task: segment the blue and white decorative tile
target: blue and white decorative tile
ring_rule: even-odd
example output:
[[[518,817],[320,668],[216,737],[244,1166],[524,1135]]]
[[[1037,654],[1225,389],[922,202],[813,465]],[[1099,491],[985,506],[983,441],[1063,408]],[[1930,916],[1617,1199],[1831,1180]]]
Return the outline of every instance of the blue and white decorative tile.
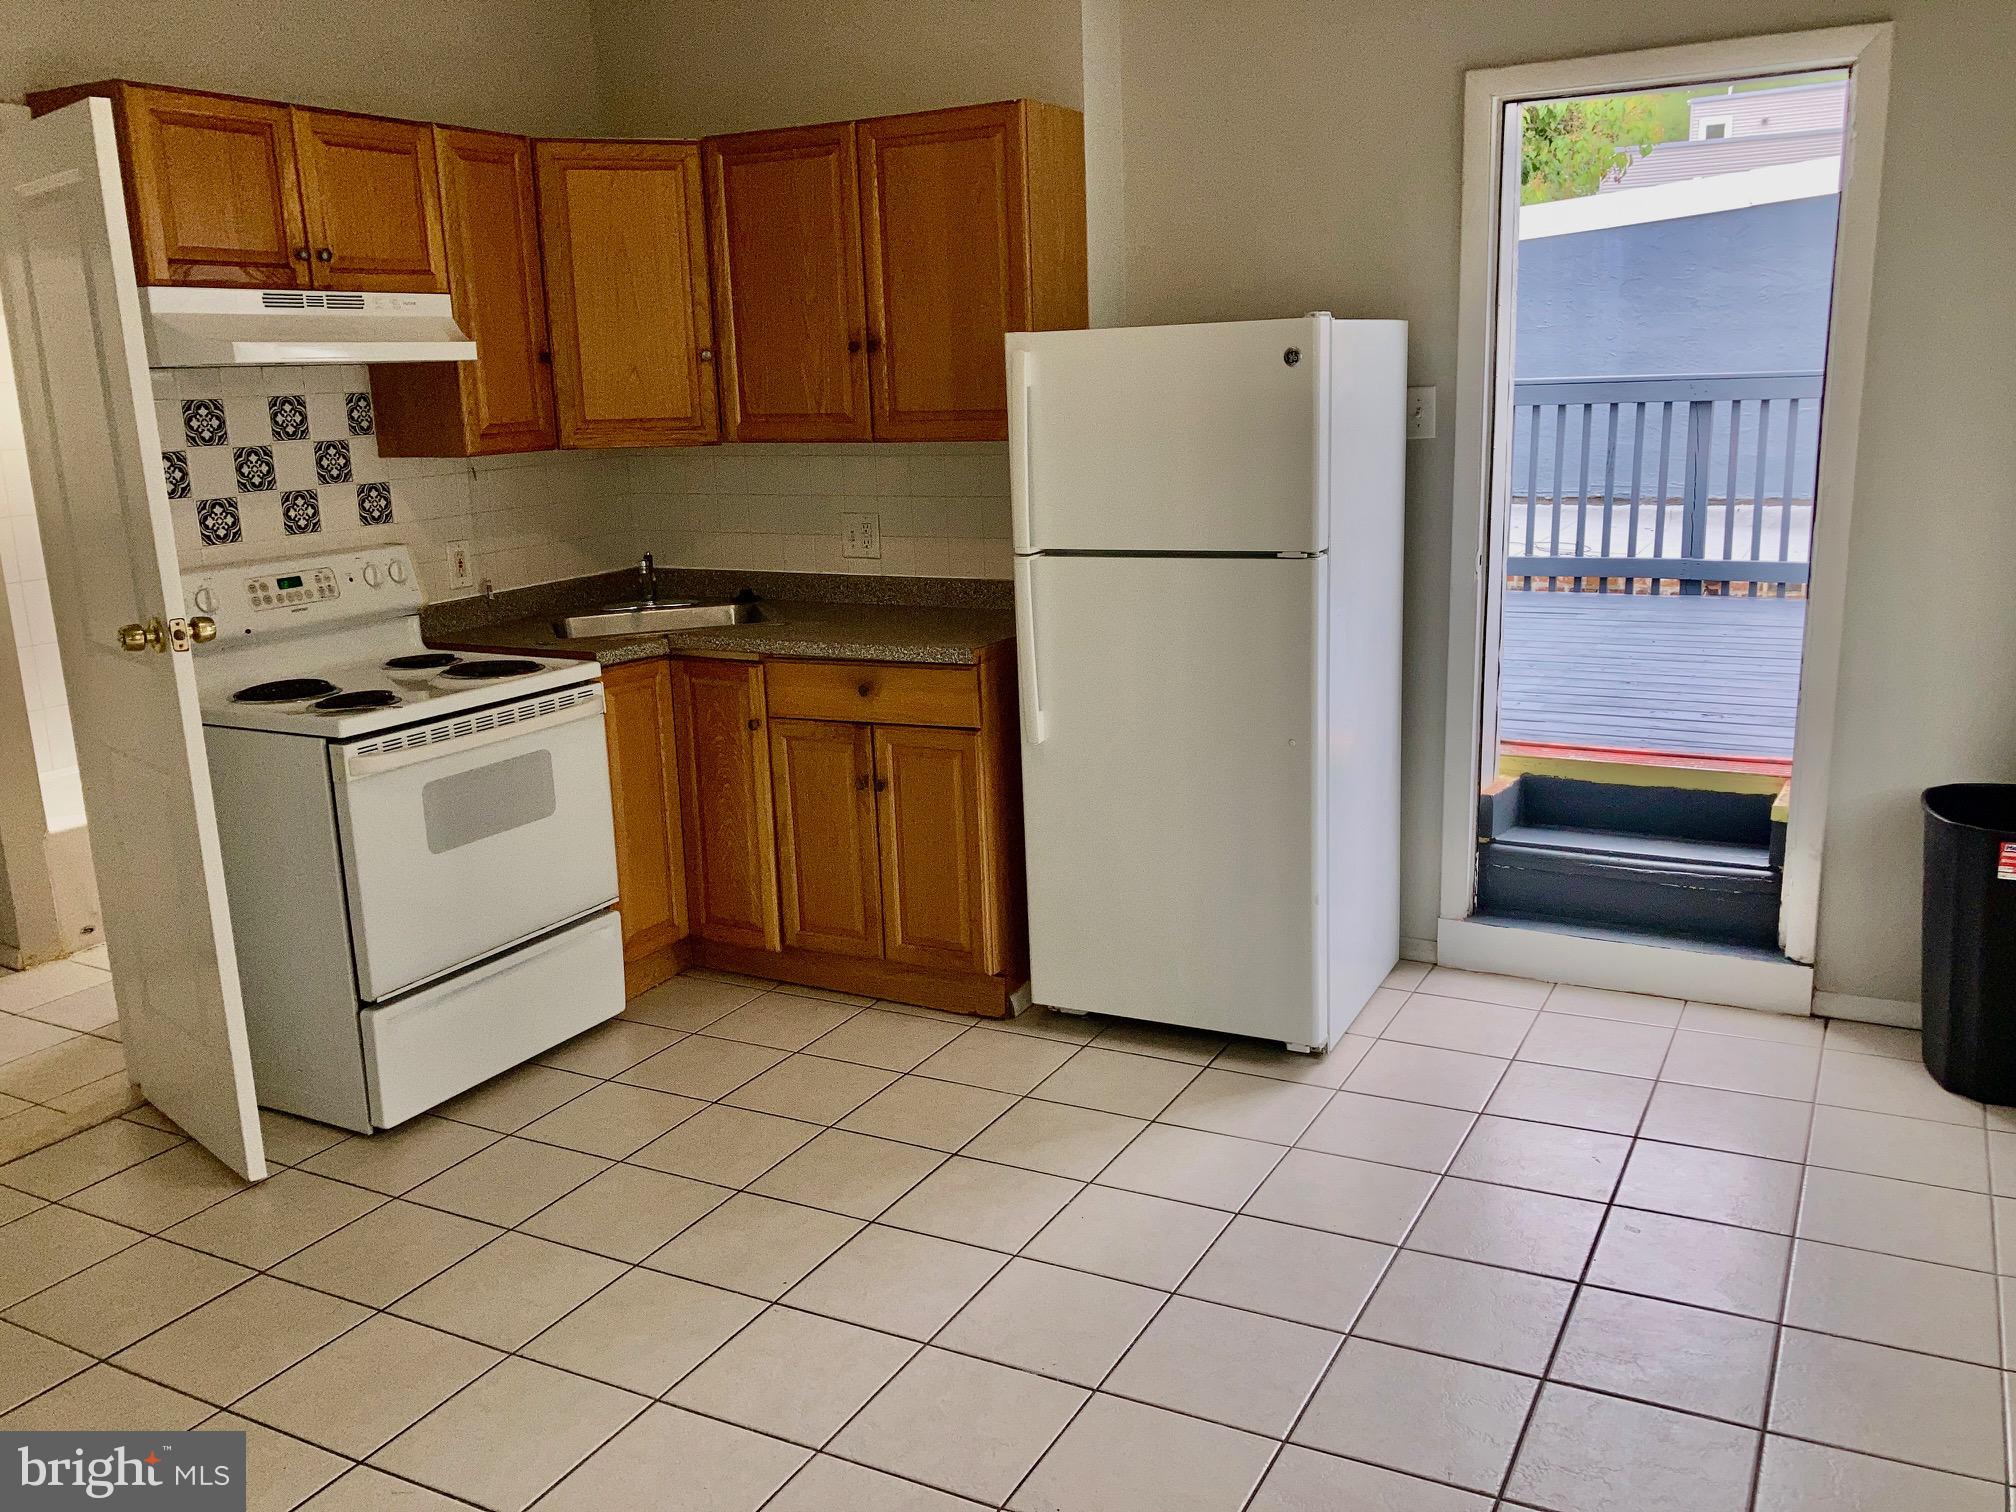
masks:
[[[276,441],[298,441],[310,439],[308,408],[305,395],[295,394],[269,396],[267,400],[269,427],[272,439]]]
[[[273,452],[269,446],[235,447],[233,455],[237,487],[240,493],[273,491],[276,486],[276,473]]]
[[[312,489],[289,490],[281,496],[281,511],[284,533],[290,536],[320,533],[321,523],[318,492]]]
[[[375,417],[372,398],[370,392],[346,392],[345,397],[347,428],[351,436],[366,436],[375,434]]]
[[[360,525],[390,525],[394,520],[392,489],[389,482],[371,482],[357,485],[358,518]]]
[[[221,399],[188,399],[181,402],[183,430],[186,444],[191,447],[224,446],[228,441],[228,430],[224,406]]]
[[[331,440],[314,442],[315,471],[318,483],[325,485],[352,481],[352,467],[349,441]]]
[[[197,517],[202,540],[206,546],[234,544],[243,540],[239,504],[235,497],[203,499],[197,506]]]
[[[192,497],[188,460],[185,452],[180,450],[163,451],[163,457],[168,497],[172,500],[184,500]]]

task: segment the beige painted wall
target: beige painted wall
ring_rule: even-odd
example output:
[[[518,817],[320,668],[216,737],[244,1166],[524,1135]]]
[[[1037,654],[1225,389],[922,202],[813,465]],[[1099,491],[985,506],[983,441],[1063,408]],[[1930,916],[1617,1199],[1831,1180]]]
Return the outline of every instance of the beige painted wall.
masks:
[[[237,0],[0,0],[0,100],[19,100],[30,88],[109,77],[127,77],[306,103],[531,133],[579,134],[599,128],[593,35],[586,1],[506,0],[313,0],[309,3],[248,4]]]
[[[1916,1000],[1919,788],[1955,778],[2016,779],[2016,619],[2006,581],[2016,550],[2016,433],[2007,416],[2016,385],[2016,306],[2007,269],[2016,224],[2016,115],[2009,108],[2006,61],[2016,54],[2016,7],[2003,0],[1894,0],[1896,46],[1831,820],[1823,883],[1818,986],[1829,992]],[[1314,308],[1411,320],[1413,382],[1440,384],[1447,405],[1456,367],[1462,73],[1464,69],[1874,18],[1824,0],[1697,0],[1682,12],[1569,0],[1542,7],[1469,0],[1340,5],[1331,0],[1119,0],[1125,7],[1124,94],[1127,317],[1133,323],[1278,315]],[[1410,450],[1407,584],[1404,931],[1430,936],[1436,911],[1453,453],[1448,430]]]

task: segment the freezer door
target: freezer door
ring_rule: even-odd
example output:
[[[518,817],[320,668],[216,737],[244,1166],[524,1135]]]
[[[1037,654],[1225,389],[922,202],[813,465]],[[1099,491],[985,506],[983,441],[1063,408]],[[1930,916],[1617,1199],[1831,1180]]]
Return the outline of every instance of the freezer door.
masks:
[[[1318,613],[1325,559],[1025,557],[1016,562],[1033,998],[1038,1003],[1307,1045],[1323,1042],[1319,946]]]
[[[1327,545],[1317,483],[1326,473],[1323,403],[1330,357],[1330,316],[1286,320],[1008,335],[1011,485],[1016,551],[1262,552],[1317,551]]]

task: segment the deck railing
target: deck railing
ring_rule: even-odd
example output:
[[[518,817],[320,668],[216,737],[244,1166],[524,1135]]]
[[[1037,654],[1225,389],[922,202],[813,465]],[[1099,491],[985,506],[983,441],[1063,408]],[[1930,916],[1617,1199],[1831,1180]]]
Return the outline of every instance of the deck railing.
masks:
[[[1816,372],[1534,380],[1515,383],[1507,573],[1513,587],[1595,592],[1801,594],[1808,579],[1822,375]]]

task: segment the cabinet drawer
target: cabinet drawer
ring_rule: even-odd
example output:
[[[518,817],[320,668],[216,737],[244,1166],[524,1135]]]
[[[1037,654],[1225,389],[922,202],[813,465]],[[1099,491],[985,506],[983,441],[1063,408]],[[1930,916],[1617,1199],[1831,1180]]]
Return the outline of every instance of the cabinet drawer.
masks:
[[[924,667],[863,663],[779,660],[766,664],[766,696],[772,716],[874,723],[978,728],[980,703],[977,670],[969,667]]]

